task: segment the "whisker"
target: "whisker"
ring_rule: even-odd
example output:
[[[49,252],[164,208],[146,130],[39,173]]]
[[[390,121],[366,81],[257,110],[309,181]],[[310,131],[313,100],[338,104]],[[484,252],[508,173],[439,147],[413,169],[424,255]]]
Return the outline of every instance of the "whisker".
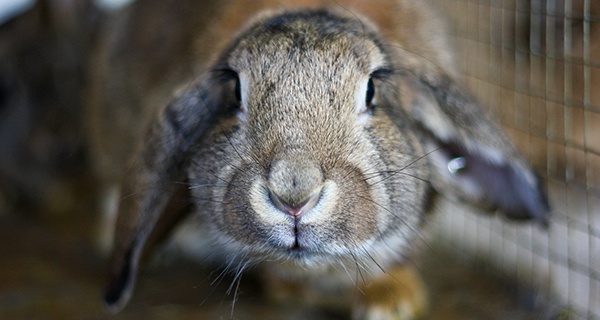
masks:
[[[421,235],[420,229],[419,229],[414,226],[412,226],[390,210],[372,199],[362,196],[358,195],[356,196],[360,198],[368,201],[383,209],[384,210],[394,217],[396,220],[400,222],[407,227],[408,227],[409,232],[410,231],[420,240],[426,245],[429,246],[429,245],[425,239]]]
[[[371,183],[371,186],[388,179],[392,176],[399,174],[413,178],[427,183],[431,183],[432,182],[428,180],[412,174],[400,171],[393,170],[389,170],[387,171],[383,171],[379,172],[371,173],[373,175],[372,177],[368,177],[362,180],[366,182],[371,179],[378,177],[382,174],[388,173],[387,174],[389,175],[378,181],[377,182]]]
[[[192,189],[209,188],[225,188],[229,186],[224,184],[223,185],[213,184],[205,184],[191,185],[191,183],[188,187],[188,189]]]
[[[385,274],[387,274],[387,272],[381,265],[366,248],[363,247],[365,246],[360,246],[361,250],[379,269],[381,271]]]
[[[239,297],[239,286],[240,286],[243,273],[246,269],[251,263],[248,259],[243,263],[238,265],[238,267],[231,284],[227,290],[225,294],[230,295],[232,290],[235,290],[234,291],[234,295],[233,300],[231,306],[231,317],[233,318],[234,313],[235,305]],[[233,289],[233,288],[235,284],[235,289]]]
[[[384,181],[400,173],[404,170],[421,160],[425,158],[435,152],[443,148],[439,147],[426,153],[425,154],[418,157],[404,166],[400,168],[395,172],[380,180],[372,184],[373,185]]]
[[[194,164],[201,168],[202,169],[206,171],[203,171],[211,175],[225,184],[225,185],[234,187],[238,188],[240,187],[230,181],[228,181],[222,178],[216,173],[209,170],[207,170],[201,165],[197,162],[196,161],[198,160],[194,160]]]

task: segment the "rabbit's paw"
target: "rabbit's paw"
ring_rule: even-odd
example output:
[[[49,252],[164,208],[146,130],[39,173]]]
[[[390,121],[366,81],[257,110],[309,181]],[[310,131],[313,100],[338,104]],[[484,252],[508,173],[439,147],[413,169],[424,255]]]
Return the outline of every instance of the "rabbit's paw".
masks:
[[[426,290],[419,275],[412,266],[404,265],[391,269],[385,274],[362,286],[361,289],[364,294],[361,298],[362,300],[359,304],[354,306],[353,313],[353,319],[384,320],[392,319],[399,320],[410,320],[422,318],[426,314],[428,301]]]

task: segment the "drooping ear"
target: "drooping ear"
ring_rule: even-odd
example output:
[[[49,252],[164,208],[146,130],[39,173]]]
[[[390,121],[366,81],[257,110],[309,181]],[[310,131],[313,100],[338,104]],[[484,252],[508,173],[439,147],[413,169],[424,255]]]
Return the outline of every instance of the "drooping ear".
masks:
[[[121,200],[119,205],[113,250],[111,259],[109,283],[104,298],[109,309],[116,312],[127,303],[132,293],[141,256],[152,234],[157,228],[157,221],[170,221],[166,225],[171,226],[182,210],[167,210],[174,193],[173,186],[182,173],[189,149],[227,109],[224,97],[225,91],[220,85],[216,75],[211,74],[188,88],[164,107],[153,121],[139,149],[133,156],[121,187]],[[163,228],[162,232],[169,232]]]
[[[430,178],[433,186],[440,193],[453,198],[457,198],[488,210],[499,210],[509,217],[519,219],[534,219],[547,226],[550,211],[548,201],[540,179],[530,166],[516,150],[499,127],[489,119],[474,97],[439,66],[414,56],[407,54],[400,59],[401,65],[398,71],[414,93],[414,97],[403,106],[422,131],[423,141],[430,153],[427,157],[434,171]]]

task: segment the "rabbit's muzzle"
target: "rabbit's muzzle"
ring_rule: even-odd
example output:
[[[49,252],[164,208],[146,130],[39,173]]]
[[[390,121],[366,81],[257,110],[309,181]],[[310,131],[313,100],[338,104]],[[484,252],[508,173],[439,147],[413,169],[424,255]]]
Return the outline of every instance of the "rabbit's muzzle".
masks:
[[[277,161],[272,165],[268,174],[267,186],[269,194],[269,199],[275,208],[291,217],[295,221],[301,219],[303,215],[310,211],[318,204],[323,186],[323,175],[319,166],[313,162],[290,159],[290,160],[283,159]]]

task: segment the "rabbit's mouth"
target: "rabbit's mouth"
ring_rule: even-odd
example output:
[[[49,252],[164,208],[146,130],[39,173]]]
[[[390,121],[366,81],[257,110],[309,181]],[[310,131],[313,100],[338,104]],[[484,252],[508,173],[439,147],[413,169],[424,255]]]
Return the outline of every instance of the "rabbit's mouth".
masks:
[[[327,247],[327,233],[319,230],[322,226],[327,225],[328,218],[333,214],[338,202],[338,187],[336,182],[329,180],[319,186],[297,203],[290,203],[283,200],[278,196],[262,181],[255,182],[250,193],[251,205],[261,225],[268,230],[268,244],[278,251],[284,251],[292,257],[309,255],[320,252]]]
[[[296,238],[292,246],[284,248],[285,247],[278,247],[276,243],[271,243],[271,248],[275,247],[275,250],[269,250],[266,252],[267,256],[282,261],[292,261],[304,265],[310,265],[319,262],[331,261],[331,257],[339,256],[331,252],[327,249],[325,244],[322,244],[320,248],[316,248],[306,244]]]
[[[263,239],[264,245],[260,251],[270,256],[273,252],[275,257],[284,260],[293,260],[299,262],[312,262],[323,259],[329,259],[333,256],[347,254],[349,250],[360,245],[368,236],[361,237],[356,230],[349,232],[352,227],[347,225],[343,213],[350,214],[339,209],[344,206],[339,185],[336,181],[328,180],[308,194],[303,200],[295,204],[286,203],[273,194],[264,180],[254,182],[251,188],[250,201],[255,217],[255,222],[260,225],[261,233],[259,238]]]

